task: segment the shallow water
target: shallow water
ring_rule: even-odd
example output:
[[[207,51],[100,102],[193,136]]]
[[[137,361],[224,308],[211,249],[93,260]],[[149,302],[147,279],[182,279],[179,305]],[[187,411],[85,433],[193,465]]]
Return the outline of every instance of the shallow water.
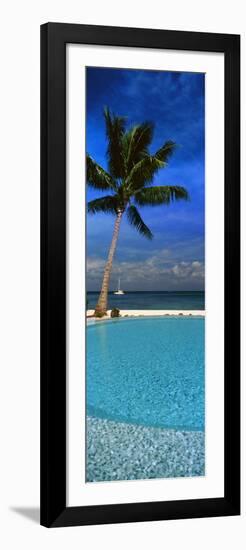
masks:
[[[167,430],[110,421],[88,416],[87,421],[87,459],[86,482],[160,478],[205,476],[205,447],[204,442],[205,436],[204,432]]]
[[[95,417],[153,427],[161,427],[182,430],[204,430],[204,319],[200,318],[153,318],[122,320],[117,320],[110,322],[100,322],[87,327],[87,414]]]

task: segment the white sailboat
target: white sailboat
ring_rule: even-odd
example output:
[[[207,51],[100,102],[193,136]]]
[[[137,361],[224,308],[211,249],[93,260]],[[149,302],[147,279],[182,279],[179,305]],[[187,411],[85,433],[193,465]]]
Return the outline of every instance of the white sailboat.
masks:
[[[118,284],[118,290],[113,293],[116,295],[123,295],[125,294],[123,290],[120,289],[120,279],[119,277]]]

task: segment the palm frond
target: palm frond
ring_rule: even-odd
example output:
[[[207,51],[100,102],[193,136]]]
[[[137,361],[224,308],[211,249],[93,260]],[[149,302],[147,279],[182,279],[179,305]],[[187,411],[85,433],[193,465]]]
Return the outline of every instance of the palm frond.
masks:
[[[163,204],[170,204],[171,201],[178,200],[189,200],[189,196],[188,192],[184,187],[178,186],[153,186],[151,187],[145,188],[135,193],[134,198],[137,205],[142,206],[148,205],[155,206]]]
[[[100,212],[106,213],[115,214],[117,210],[117,201],[116,197],[108,195],[100,198],[89,201],[87,207],[88,205],[88,213],[93,214]]]
[[[143,221],[137,209],[134,205],[130,205],[127,209],[126,213],[129,223],[135,227],[139,233],[150,240],[154,237],[150,230]]]
[[[118,178],[122,178],[124,175],[124,163],[122,145],[122,140],[125,130],[125,118],[123,117],[116,116],[110,112],[109,108],[104,108],[104,115],[106,127],[106,133],[108,142],[107,151],[108,164],[110,173],[113,177]]]
[[[127,132],[124,137],[124,147],[126,146],[127,150],[125,154],[127,168],[128,170],[132,168],[134,164],[135,164],[145,156],[148,155],[148,148],[152,140],[153,136],[153,131],[154,127],[152,123],[147,121],[139,125],[136,125]]]
[[[87,183],[92,187],[99,190],[103,190],[116,189],[116,185],[110,175],[98,164],[87,154],[86,161],[86,167]]]
[[[174,142],[170,140],[168,141],[166,141],[162,147],[156,152],[154,156],[165,163],[166,164],[170,157],[174,152],[174,151],[177,146],[178,145]]]
[[[136,164],[133,167],[125,181],[125,186],[131,189],[131,190],[135,190],[141,188],[148,183],[151,183],[155,174],[156,174],[158,170],[164,167],[164,163],[160,160],[154,156],[148,156],[145,157]]]

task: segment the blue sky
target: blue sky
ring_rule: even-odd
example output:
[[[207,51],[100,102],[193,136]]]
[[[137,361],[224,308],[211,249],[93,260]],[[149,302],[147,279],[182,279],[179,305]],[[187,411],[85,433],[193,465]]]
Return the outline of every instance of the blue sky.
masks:
[[[96,68],[87,68],[87,105],[86,144],[87,152],[107,170],[105,128],[102,108],[107,105],[115,114],[126,116],[128,126],[148,120],[155,124],[154,138],[150,150],[151,154],[161,147],[166,140],[174,140],[178,146],[167,167],[159,172],[153,183],[159,185],[181,185],[187,187],[191,198],[190,202],[181,201],[168,206],[142,207],[140,213],[154,235],[154,239],[149,241],[140,235],[123,218],[111,279],[110,289],[114,289],[117,285],[118,276],[121,276],[121,286],[126,290],[202,290],[204,286],[204,126],[204,93],[205,75],[197,73],[186,73],[124,69]],[[110,215],[99,214],[87,217],[87,290],[100,290],[103,271],[112,236],[114,217]],[[103,192],[87,189],[87,200],[103,195]]]

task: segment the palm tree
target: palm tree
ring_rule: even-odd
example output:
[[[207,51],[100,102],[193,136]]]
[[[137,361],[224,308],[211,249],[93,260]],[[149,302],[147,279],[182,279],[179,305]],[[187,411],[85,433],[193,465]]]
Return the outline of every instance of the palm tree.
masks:
[[[151,155],[149,149],[153,135],[153,123],[145,122],[126,130],[126,119],[112,114],[109,109],[105,107],[104,114],[106,128],[107,144],[108,171],[105,170],[87,154],[87,182],[89,186],[100,191],[108,191],[107,195],[88,202],[88,213],[93,214],[100,212],[114,215],[115,220],[112,240],[104,272],[100,295],[95,310],[95,316],[101,316],[107,314],[107,307],[109,284],[113,261],[119,233],[120,226],[123,215],[127,217],[128,221],[140,234],[148,239],[153,239],[153,234],[144,222],[137,207],[146,206],[168,205],[172,200],[189,199],[187,190],[180,186],[158,185],[151,185],[155,174],[161,169],[165,167],[176,146],[173,141],[167,141],[155,154]]]

